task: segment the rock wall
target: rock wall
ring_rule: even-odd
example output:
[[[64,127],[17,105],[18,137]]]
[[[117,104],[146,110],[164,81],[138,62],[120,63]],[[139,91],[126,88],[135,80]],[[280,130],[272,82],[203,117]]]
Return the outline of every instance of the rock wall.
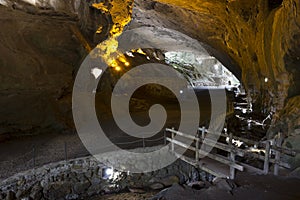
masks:
[[[136,27],[141,26],[158,26],[170,28],[184,33],[210,46],[208,48],[223,64],[234,72],[240,68],[242,72],[242,79],[244,83],[254,94],[259,93],[262,89],[267,87],[269,92],[268,98],[272,97],[278,110],[284,109],[285,101],[288,96],[288,91],[293,79],[297,79],[288,70],[284,57],[293,54],[293,56],[288,57],[293,60],[299,60],[299,54],[295,56],[295,44],[298,44],[299,26],[300,17],[299,12],[300,1],[284,0],[281,4],[267,3],[272,1],[257,0],[251,1],[244,0],[240,1],[231,0],[227,1],[208,0],[202,1],[159,0],[151,2],[144,0],[135,0],[136,5],[133,11],[133,21],[132,26]],[[264,82],[266,76],[270,80],[266,85]]]
[[[87,39],[87,43],[92,47],[98,42],[103,40],[117,28],[119,19],[122,27],[131,11],[130,7],[133,0],[104,1],[100,9],[92,8],[93,1],[62,1],[0,0],[11,10],[0,7],[2,22],[0,52],[3,56],[0,60],[0,78],[1,106],[0,133],[35,132],[50,128],[58,130],[69,130],[73,128],[71,116],[71,94],[74,75],[82,59],[86,54],[85,46],[76,35],[80,27]],[[261,107],[273,108],[277,110],[274,122],[278,121],[281,117],[281,113],[288,112],[288,98],[299,96],[299,40],[300,2],[296,0],[283,0],[277,1],[255,0],[251,1],[245,0],[198,0],[194,1],[182,0],[135,0],[132,18],[129,28],[146,27],[162,27],[179,31],[206,44],[207,49],[238,77],[242,77],[243,82],[253,96],[254,100],[261,101]],[[99,34],[95,34],[100,26]],[[266,84],[265,77],[269,80]]]
[[[277,1],[255,0],[251,1],[245,0],[229,0],[225,1],[213,0],[190,1],[184,0],[158,0],[154,1],[140,0],[135,0],[135,6],[133,9],[133,20],[130,25],[131,28],[144,27],[162,27],[179,31],[205,44],[208,51],[221,61],[227,68],[240,78],[255,102],[255,109],[259,111],[263,109],[276,112],[273,117],[271,129],[268,132],[268,137],[272,138],[280,130],[284,133],[285,137],[289,137],[294,134],[294,130],[300,125],[298,119],[300,115],[299,108],[299,79],[300,51],[299,47],[300,37],[300,2],[296,0],[283,0]],[[295,145],[291,148],[298,149]],[[267,83],[264,78],[268,79]]]
[[[90,48],[104,38],[107,33],[99,34],[95,33],[101,23],[104,27],[108,25],[107,17],[87,3],[82,1],[29,1],[13,0],[11,1],[0,1],[1,36],[0,49],[1,58],[0,59],[0,114],[0,140],[15,136],[27,134],[36,134],[55,131],[58,132],[70,132],[74,130],[71,107],[71,97],[74,78],[83,58],[87,55],[87,48]]]
[[[55,200],[62,199],[85,199],[92,196],[123,191],[130,189],[131,191],[152,190],[162,189],[176,183],[185,183],[190,180],[196,180],[195,177],[199,177],[198,171],[193,167],[181,161],[177,161],[173,164],[163,169],[151,173],[139,174],[131,174],[115,172],[112,178],[105,178],[104,170],[108,167],[91,157],[86,157],[73,160],[66,162],[53,163],[45,166],[18,174],[4,181],[0,185],[0,199],[5,199],[9,200],[18,199],[32,199],[36,200],[43,199]]]
[[[107,38],[112,25],[112,18],[110,14],[101,11],[92,6],[96,1],[62,0],[63,1],[55,0],[0,0],[0,16],[1,24],[0,37],[1,35],[0,50],[1,55],[0,62],[0,79],[1,83],[0,88],[0,140],[4,140],[13,136],[18,136],[26,134],[36,134],[55,131],[60,133],[67,132],[72,132],[75,130],[72,117],[71,94],[76,73],[82,61],[86,56],[88,52],[100,42]],[[104,1],[106,5],[112,7],[109,1]],[[99,27],[101,27],[101,31],[98,32]]]
[[[72,126],[70,118],[71,114],[71,99],[70,97],[74,73],[80,62],[85,52],[82,46],[75,36],[71,28],[77,26],[77,20],[74,18],[58,15],[52,12],[52,16],[31,14],[17,10],[13,10],[0,6],[1,29],[0,34],[1,39],[0,48],[1,57],[0,60],[0,102],[1,106],[0,111],[0,134],[4,134],[15,135],[27,133],[37,133],[45,131],[70,129]]]

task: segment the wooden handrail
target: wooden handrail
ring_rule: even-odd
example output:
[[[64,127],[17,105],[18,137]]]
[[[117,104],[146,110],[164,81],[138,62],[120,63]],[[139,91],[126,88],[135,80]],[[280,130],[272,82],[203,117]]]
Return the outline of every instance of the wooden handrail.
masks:
[[[282,147],[278,147],[274,145],[272,145],[270,149],[281,153],[287,155],[291,156],[295,156],[297,153],[297,152],[291,149],[284,148]],[[274,141],[273,140],[257,141],[255,141],[248,139],[235,136],[233,136],[233,139],[248,143],[254,145],[263,145],[263,147],[266,147],[266,142],[270,141]],[[214,133],[213,131],[210,131],[206,129],[205,130],[206,133],[214,134]],[[222,132],[220,136],[224,137],[228,137],[230,136],[223,133]],[[199,128],[198,130],[203,131],[203,128]],[[217,134],[215,134],[215,135],[219,135]]]
[[[199,162],[201,155],[224,164],[230,166],[230,178],[233,179],[235,174],[234,170],[237,169],[243,172],[244,167],[248,169],[250,168],[262,173],[267,174],[269,173],[269,163],[275,164],[274,170],[274,174],[278,175],[279,166],[290,168],[290,164],[280,161],[281,154],[292,156],[296,156],[296,152],[290,149],[283,148],[281,145],[282,141],[282,134],[278,141],[277,140],[255,141],[249,139],[233,136],[232,133],[226,134],[222,133],[218,134],[203,127],[198,129],[201,133],[195,136],[186,134],[172,129],[167,129],[165,130],[172,133],[172,138],[166,137],[166,141],[171,142],[172,146],[172,152],[175,153],[174,148],[174,144],[193,151],[196,153],[195,158],[195,163]],[[265,156],[261,155],[257,152],[250,152],[244,149],[241,149],[233,145],[232,141],[233,139],[245,142],[250,144],[263,146],[265,149]],[[235,159],[235,155],[243,157],[245,155],[249,155],[260,160],[264,161],[264,169],[262,170],[248,165],[244,163],[236,162]],[[228,152],[230,156],[229,158],[216,154],[209,152],[204,151],[200,146],[199,142],[205,145],[222,150]],[[212,134],[218,137],[228,137],[230,141],[228,144],[221,143],[210,138],[206,136],[207,133]],[[196,147],[191,146],[184,143],[175,139],[175,136],[178,136],[193,140],[195,143]],[[271,157],[270,152],[274,151],[276,156],[275,159]],[[207,169],[202,166],[201,168],[210,173],[208,167]]]
[[[167,141],[171,142],[177,145],[190,150],[194,151],[198,151],[199,153],[199,155],[206,156],[214,160],[218,161],[222,163],[233,167],[241,171],[243,171],[243,166],[237,164],[232,162],[224,157],[219,156],[202,150],[198,150],[194,147],[192,147],[189,145],[183,143],[174,139],[168,138],[167,136]]]
[[[234,147],[231,149],[228,145],[218,142],[212,140],[208,138],[203,139],[199,138],[197,138],[193,136],[177,131],[173,130],[174,129],[169,129],[167,128],[166,130],[172,133],[176,133],[175,134],[186,138],[191,139],[197,142],[201,141],[203,144],[223,150],[229,152],[234,151],[237,155],[242,156],[244,156],[244,151],[241,150],[235,147]]]
[[[172,133],[176,133],[175,134],[186,138],[189,139],[197,141],[199,141],[199,138],[197,138],[194,136],[190,135],[177,131],[176,130],[167,128],[166,131],[168,131]]]

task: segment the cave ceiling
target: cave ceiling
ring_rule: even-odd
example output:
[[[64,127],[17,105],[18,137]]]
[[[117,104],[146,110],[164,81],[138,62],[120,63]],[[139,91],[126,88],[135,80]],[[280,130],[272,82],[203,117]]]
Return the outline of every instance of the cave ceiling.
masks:
[[[214,56],[240,79],[250,93],[259,98],[261,92],[266,91],[265,98],[270,98],[270,104],[286,114],[288,110],[299,116],[299,109],[289,109],[289,105],[299,105],[300,85],[299,77],[300,73],[300,0],[294,0],[155,0],[107,0],[99,1],[93,0],[85,1],[75,0],[69,1],[51,0],[0,0],[0,4],[12,10],[16,10],[8,22],[7,15],[0,16],[5,27],[1,31],[2,39],[6,38],[0,50],[9,55],[6,60],[0,60],[4,64],[0,76],[3,83],[1,86],[3,90],[8,89],[13,91],[29,89],[41,91],[48,89],[55,93],[55,99],[52,105],[56,105],[57,92],[70,94],[73,76],[81,61],[80,57],[84,57],[93,47],[103,48],[107,50],[101,55],[109,64],[113,64],[114,60],[110,58],[110,54],[116,52],[118,44],[117,40],[124,31],[139,29],[145,29],[140,33],[148,37],[152,31],[154,35],[163,30],[167,30],[170,46],[176,39],[180,44],[179,35],[185,35],[190,41],[198,41],[202,47],[194,51],[202,51],[203,46],[207,53]],[[67,53],[68,62],[61,57],[60,62],[64,64],[56,64],[54,57],[61,56],[65,51],[71,51]],[[76,34],[80,30],[86,38],[79,37],[79,41],[74,42],[74,29]],[[31,65],[31,71],[26,71],[21,62],[26,59]],[[24,48],[15,51],[14,42],[21,40],[18,44],[23,44]],[[83,54],[81,49],[75,53],[71,50],[82,45],[87,52]],[[8,32],[13,26],[17,29],[15,34]],[[41,33],[39,38],[34,36],[33,31]],[[57,84],[63,80],[68,80],[68,83]],[[42,49],[44,53],[39,57],[30,55],[39,55]],[[14,67],[10,67],[10,60],[15,63]],[[268,78],[269,82],[265,83],[264,79]],[[57,67],[66,65],[64,69]],[[27,79],[23,73],[29,74]],[[58,45],[53,45],[52,39]],[[60,90],[57,85],[63,85]],[[40,80],[35,83],[31,80]],[[47,80],[52,80],[49,85]],[[71,103],[66,99],[66,104]],[[4,14],[10,12],[6,10]]]

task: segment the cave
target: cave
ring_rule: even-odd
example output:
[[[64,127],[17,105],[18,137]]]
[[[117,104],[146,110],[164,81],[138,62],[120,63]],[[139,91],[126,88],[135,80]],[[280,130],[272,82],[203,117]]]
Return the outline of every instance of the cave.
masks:
[[[132,200],[149,199],[153,200],[166,199],[299,199],[300,165],[300,0],[125,0],[0,0],[0,195],[0,199],[48,200],[65,199],[128,199]]]

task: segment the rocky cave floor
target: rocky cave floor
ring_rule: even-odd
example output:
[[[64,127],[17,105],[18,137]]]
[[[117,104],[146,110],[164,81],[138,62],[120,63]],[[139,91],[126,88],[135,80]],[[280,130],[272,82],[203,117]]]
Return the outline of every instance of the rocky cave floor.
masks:
[[[138,193],[132,192],[126,192],[118,194],[113,194],[93,197],[89,200],[140,200],[144,199],[159,200],[175,200],[182,199],[186,200],[209,199],[242,199],[246,200],[255,199],[261,200],[272,199],[278,199],[295,200],[300,198],[299,186],[300,180],[298,179],[284,178],[280,178],[272,176],[244,175],[240,174],[234,182],[223,180],[223,179],[213,185],[208,183],[200,189],[201,188],[194,189],[185,185],[174,184],[173,186],[162,191],[139,191]]]
[[[154,200],[197,199],[273,199],[297,200],[300,199],[300,179],[288,177],[260,176],[253,174],[238,174],[234,182],[227,181],[223,179],[217,181],[213,184],[206,182],[199,182],[200,188],[194,189],[185,185],[174,184],[173,186],[162,191],[145,191],[133,192],[129,190],[119,194],[112,194],[100,196],[95,196],[90,200],[116,200],[120,199],[125,200],[131,200],[150,199]],[[60,161],[65,159],[65,146],[67,150],[67,158],[69,159],[86,156],[88,153],[82,144],[79,137],[74,133],[57,133],[49,132],[41,135],[25,136],[6,141],[0,142],[0,182],[5,179],[17,173],[33,168],[35,159],[35,167],[43,166],[48,163]],[[7,23],[2,30],[14,30],[15,26],[24,27],[10,40],[14,41],[16,36],[22,38],[16,41],[23,47],[16,52],[19,56],[17,60],[13,54],[7,54],[6,59],[22,61],[30,55],[36,55],[39,51],[44,50],[43,45],[38,45],[42,40],[32,41],[32,36],[27,32],[32,27],[36,27],[43,34],[47,35],[49,29],[56,30],[57,34],[72,33],[68,28],[62,28],[57,32],[57,23],[60,27],[67,27],[75,25],[74,19],[65,19],[64,16],[51,16],[57,20],[56,25],[47,21],[48,17],[44,17],[40,18],[34,15],[30,17],[18,11],[12,15],[19,23]],[[49,44],[43,44],[46,46],[50,44],[61,44],[52,48],[54,53],[58,49],[68,49],[61,46],[67,42],[74,50],[80,46],[75,39],[72,38],[61,43],[54,41],[49,41]],[[45,70],[45,74],[51,74],[61,80],[68,76],[69,83],[71,80],[72,67],[68,71],[64,76],[57,68],[58,72],[47,72],[46,67],[40,71]],[[77,54],[81,54],[80,49],[75,52],[71,51],[62,52],[61,55],[72,55],[66,58],[63,58],[64,62],[71,63],[78,58]],[[27,84],[27,79],[21,80],[16,78],[16,90],[12,90],[13,94],[17,91],[22,91],[22,87]],[[40,81],[42,85],[48,85],[48,79],[38,73],[31,79]],[[1,20],[6,21],[11,12],[1,7]],[[10,95],[4,98],[9,98],[10,102],[19,102],[19,95]],[[48,89],[57,88],[57,85],[63,85],[59,82],[52,81]],[[10,75],[13,77],[24,77],[33,72],[28,72],[24,70],[27,74],[15,75]],[[18,116],[23,119],[27,118],[31,113],[23,111],[27,114]],[[28,41],[32,42],[34,48],[26,49]],[[32,107],[27,105],[29,112],[37,108],[33,103]],[[32,99],[36,100],[35,96],[23,102],[33,102]],[[43,104],[38,109],[47,111]],[[5,105],[3,109],[11,111],[19,108],[8,109]],[[2,40],[10,41],[7,37],[2,37]],[[2,55],[6,55],[7,51],[0,51]],[[10,46],[9,41],[0,45],[6,45]],[[49,66],[56,66],[56,63],[50,63]],[[51,60],[50,58],[46,57],[45,60]],[[28,57],[28,62],[33,63]],[[25,20],[19,21],[20,17]],[[3,74],[9,73],[4,70]],[[4,112],[7,116],[11,114]],[[44,28],[45,20],[47,23]],[[3,89],[5,85],[3,81]],[[32,88],[36,88],[33,84]],[[29,82],[33,81],[28,79]],[[65,38],[61,36],[59,38]]]
[[[300,199],[300,190],[299,192],[300,179],[289,177],[259,176],[254,174],[238,173],[235,181],[233,182],[222,179],[214,182],[199,182],[197,188],[192,188],[186,185],[175,184],[169,188],[162,190],[150,191],[146,189],[136,190],[129,189],[118,194],[110,194],[92,197],[91,200],[102,200],[106,199],[111,200],[134,200],[149,199],[153,200],[198,199],[292,199]],[[68,159],[76,158],[85,156],[89,154],[82,144],[77,134],[73,133],[62,133],[58,134],[50,133],[45,134],[25,136],[1,142],[0,149],[0,180],[5,179],[17,173],[33,168],[33,155],[35,155],[35,167],[39,167],[52,162],[60,161],[65,159],[65,143],[66,145]],[[176,117],[172,121],[174,124]],[[121,141],[125,138],[119,138]]]
[[[201,182],[198,184],[204,186],[201,188],[194,189],[185,185],[174,184],[173,186],[162,191],[154,191],[138,193],[128,192],[94,197],[90,200],[138,200],[144,199],[157,200],[195,200],[206,199],[210,200],[221,199],[237,199],[250,200],[254,199],[261,200],[274,199],[283,200],[281,199],[290,200],[296,200],[300,198],[300,193],[299,188],[300,180],[295,178],[289,178],[269,176],[261,176],[252,174],[239,174],[234,182],[232,181],[221,179],[216,180],[213,184]]]
[[[295,200],[300,199],[300,190],[299,192],[300,179],[289,177],[276,177],[271,175],[265,176],[243,173],[244,174],[238,173],[235,181],[233,182],[222,179],[212,182],[198,182],[199,187],[195,188],[194,189],[186,185],[181,185],[175,184],[171,187],[161,191],[135,190],[128,189],[128,190],[118,194],[111,194],[92,197],[91,200],[102,200],[106,199],[111,200],[135,200],[148,199],[155,200],[200,199],[276,199]],[[15,147],[24,145],[25,142],[30,152],[29,146],[32,145],[32,137],[34,137],[36,142],[38,141],[42,147],[43,151],[40,151],[37,157],[37,166],[42,165],[53,160],[61,160],[64,156],[63,141],[68,141],[69,147],[69,158],[87,154],[77,135],[68,134],[66,135],[57,135],[53,137],[53,133],[49,135],[35,136],[19,139],[18,138],[17,142],[13,140],[5,142],[0,145],[1,160],[13,157],[17,157],[23,155],[25,146],[22,148],[11,148],[15,150],[7,154],[7,146]],[[15,173],[28,169],[32,164],[32,159],[25,161],[16,159],[8,165],[7,162],[0,162],[1,165],[0,169],[1,179],[5,178]]]

